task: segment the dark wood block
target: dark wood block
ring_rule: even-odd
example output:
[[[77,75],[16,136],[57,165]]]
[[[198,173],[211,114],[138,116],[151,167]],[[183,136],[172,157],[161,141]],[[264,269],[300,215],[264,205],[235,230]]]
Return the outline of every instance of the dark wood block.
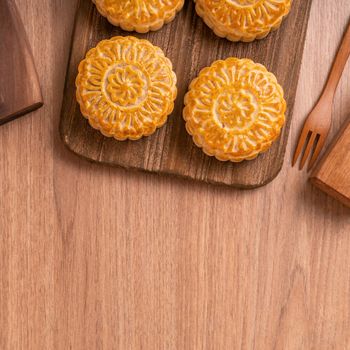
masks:
[[[323,191],[350,207],[350,118],[346,123],[344,127],[334,141],[315,169],[310,178],[312,183]]]
[[[39,81],[32,55],[27,39],[23,25],[14,1],[8,0],[0,0],[0,125],[10,121],[34,110],[42,106],[43,102]]]

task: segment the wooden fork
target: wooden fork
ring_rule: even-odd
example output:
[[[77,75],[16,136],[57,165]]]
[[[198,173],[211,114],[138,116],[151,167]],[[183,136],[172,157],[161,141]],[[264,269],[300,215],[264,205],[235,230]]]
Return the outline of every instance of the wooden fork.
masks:
[[[329,76],[327,83],[321,96],[318,102],[306,120],[299,139],[292,162],[292,166],[294,166],[305,145],[305,150],[300,163],[299,169],[301,170],[304,166],[310,154],[313,151],[311,158],[308,165],[308,171],[312,168],[320,153],[324,145],[330,129],[332,114],[332,108],[335,92],[349,56],[350,54],[350,20],[348,26]]]

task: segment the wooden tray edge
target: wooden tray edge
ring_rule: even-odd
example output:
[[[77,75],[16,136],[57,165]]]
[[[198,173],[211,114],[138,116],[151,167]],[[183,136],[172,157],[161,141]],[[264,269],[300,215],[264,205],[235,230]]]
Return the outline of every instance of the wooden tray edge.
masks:
[[[154,171],[139,167],[128,166],[126,165],[103,161],[86,156],[82,153],[72,147],[68,140],[63,133],[60,126],[60,132],[59,132],[61,140],[65,147],[69,151],[79,158],[91,163],[95,163],[114,168],[118,168],[143,173],[154,174],[156,175],[172,177],[180,179],[189,180],[195,182],[213,185],[217,186],[221,186],[238,189],[247,190],[257,189],[266,185],[273,181],[277,177],[280,172],[282,168],[284,163],[284,158],[282,161],[277,170],[275,174],[268,178],[264,181],[258,184],[254,185],[245,185],[241,183],[228,183],[210,180],[205,180],[195,179],[190,176],[174,172],[160,171]]]

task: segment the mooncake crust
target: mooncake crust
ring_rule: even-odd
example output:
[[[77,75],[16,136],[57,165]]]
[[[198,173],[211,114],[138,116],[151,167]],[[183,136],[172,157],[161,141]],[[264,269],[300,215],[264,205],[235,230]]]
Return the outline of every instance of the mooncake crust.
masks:
[[[165,123],[169,114],[173,111],[175,98],[177,94],[176,81],[176,76],[172,69],[172,64],[159,47],[155,46],[148,41],[135,38],[131,36],[125,37],[118,36],[110,39],[101,41],[96,47],[89,50],[85,58],[79,65],[76,81],[76,96],[82,113],[93,128],[100,130],[103,135],[120,140],[130,139],[135,140],[152,134]]]
[[[267,151],[280,134],[285,118],[286,104],[282,87],[278,83],[276,77],[266,69],[263,65],[255,63],[249,59],[228,58],[224,61],[215,61],[210,67],[204,68],[189,86],[189,90],[185,96],[185,107],[182,113],[186,123],[186,129],[193,139],[194,143],[210,156],[215,156],[218,160],[225,161],[239,162],[256,158],[261,153]]]
[[[287,16],[291,8],[292,0],[195,0],[196,4],[196,12],[213,31],[220,37],[224,37],[231,41],[239,41],[250,42],[256,39],[264,39],[270,32],[279,28],[283,19]]]
[[[184,0],[101,0],[92,0],[95,4],[98,10],[102,16],[106,17],[111,24],[118,26],[127,31],[135,31],[141,33],[145,33],[149,31],[156,31],[163,27],[164,24],[171,22],[182,8],[184,4]]]

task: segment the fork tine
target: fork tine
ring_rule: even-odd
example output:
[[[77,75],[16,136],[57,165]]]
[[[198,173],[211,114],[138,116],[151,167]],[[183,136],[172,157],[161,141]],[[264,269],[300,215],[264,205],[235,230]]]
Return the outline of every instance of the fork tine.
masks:
[[[309,129],[307,127],[306,129],[306,124],[305,124],[299,138],[298,144],[295,151],[292,162],[292,166],[294,166],[303,148],[305,142],[309,133]]]
[[[317,142],[314,152],[308,165],[308,166],[307,170],[310,171],[318,157],[325,143],[326,137],[321,135],[318,136],[320,136]]]
[[[315,141],[317,134],[313,132],[312,132],[309,139],[306,147],[302,158],[300,164],[299,169],[302,170],[304,166],[306,161],[310,154],[310,151]]]

